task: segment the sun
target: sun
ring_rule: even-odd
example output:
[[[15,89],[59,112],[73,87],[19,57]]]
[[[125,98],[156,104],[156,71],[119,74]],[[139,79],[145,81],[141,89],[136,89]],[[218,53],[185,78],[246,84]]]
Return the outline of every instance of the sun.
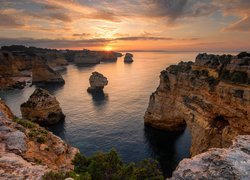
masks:
[[[106,46],[104,49],[107,51],[111,51],[112,49],[112,47],[110,46]]]

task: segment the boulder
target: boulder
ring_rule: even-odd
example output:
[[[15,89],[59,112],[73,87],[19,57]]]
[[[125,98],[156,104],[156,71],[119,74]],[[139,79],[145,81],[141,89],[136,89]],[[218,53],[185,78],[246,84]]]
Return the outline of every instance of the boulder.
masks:
[[[109,83],[108,82],[107,78],[100,73],[96,72],[93,72],[89,79],[90,87],[86,90],[89,92],[102,91],[104,87],[105,86]]]
[[[250,179],[250,135],[244,136],[238,136],[230,148],[221,148],[223,149],[217,148],[211,149],[204,153],[197,155],[190,159],[185,159],[180,162],[177,168],[173,173],[171,180],[187,179],[191,180],[202,179],[219,179],[223,180],[232,179]]]
[[[56,98],[52,95],[46,90],[39,88],[34,91],[34,93],[30,96],[29,100],[21,105],[21,110],[22,116],[23,118],[37,123],[44,126],[48,125],[52,125],[57,123],[61,120],[64,120],[65,116],[63,113],[59,103]]]
[[[57,72],[56,72],[45,63],[47,62],[45,62],[40,59],[36,59],[33,63],[32,72],[32,82],[33,84],[38,83],[65,83],[65,82],[62,76]]]
[[[133,54],[129,53],[126,53],[126,54],[124,58],[124,62],[128,63],[132,63],[133,61]]]

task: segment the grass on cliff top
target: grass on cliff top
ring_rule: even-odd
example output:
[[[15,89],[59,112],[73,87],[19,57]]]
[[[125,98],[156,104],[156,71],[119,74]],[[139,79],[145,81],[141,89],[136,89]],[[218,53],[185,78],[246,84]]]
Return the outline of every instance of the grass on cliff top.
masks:
[[[124,164],[121,159],[116,150],[112,149],[109,153],[98,152],[94,154],[94,155],[90,157],[86,157],[80,153],[76,155],[72,163],[74,166],[74,171],[61,173],[50,172],[44,175],[43,178],[45,180],[63,180],[70,177],[76,180],[121,180],[140,180],[149,179],[160,180],[164,179],[160,170],[158,162],[154,160],[144,160],[137,164],[134,163]]]

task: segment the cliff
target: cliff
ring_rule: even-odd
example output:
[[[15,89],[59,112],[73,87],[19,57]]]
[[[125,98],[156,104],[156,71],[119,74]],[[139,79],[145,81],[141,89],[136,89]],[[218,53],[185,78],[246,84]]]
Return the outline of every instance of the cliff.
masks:
[[[186,179],[192,180],[201,179],[219,179],[223,180],[234,179],[250,179],[250,138],[249,134],[244,136],[239,136],[234,140],[233,145],[229,148],[214,148],[204,153],[197,155],[190,159],[185,159],[181,161],[177,168],[174,172],[172,177],[169,179],[173,180]]]
[[[156,91],[151,95],[149,105],[145,114],[144,120],[145,124],[153,127],[170,131],[177,131],[184,130],[186,126],[190,129],[192,137],[191,155],[195,155],[205,151],[213,147],[230,147],[232,139],[238,135],[250,134],[250,77],[250,56],[246,53],[242,53],[237,56],[225,55],[221,56],[217,55],[199,54],[194,62],[181,62],[177,65],[173,65],[161,72],[160,79],[160,84]]]
[[[25,120],[19,119],[14,117],[9,108],[5,105],[3,101],[0,101],[0,170],[0,179],[41,179],[44,174],[49,171],[68,171],[73,169],[71,162],[75,155],[79,150],[70,146],[64,142],[59,138],[38,125]]]
[[[59,83],[64,84],[65,82],[63,78],[59,73],[55,71],[50,67],[46,64],[48,63],[41,61],[38,57],[38,59],[33,61],[32,72],[32,83]]]

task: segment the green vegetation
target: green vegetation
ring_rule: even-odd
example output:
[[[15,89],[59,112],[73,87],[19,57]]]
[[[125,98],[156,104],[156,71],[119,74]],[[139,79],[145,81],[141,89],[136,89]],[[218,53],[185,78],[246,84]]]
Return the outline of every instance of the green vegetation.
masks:
[[[21,119],[17,117],[16,117],[12,120],[15,122],[23,126],[23,127],[28,128],[30,129],[35,127],[35,124],[30,121]]]
[[[90,157],[86,157],[81,154],[77,154],[72,162],[73,165],[75,166],[74,171],[65,173],[58,173],[50,172],[44,175],[43,179],[50,180],[62,180],[68,177],[71,177],[77,180],[119,180],[140,180],[149,179],[160,180],[164,179],[161,172],[158,167],[159,167],[158,162],[154,160],[144,160],[137,164],[134,163],[124,164],[119,156],[114,149],[107,153],[100,152],[94,153],[94,155]]]

